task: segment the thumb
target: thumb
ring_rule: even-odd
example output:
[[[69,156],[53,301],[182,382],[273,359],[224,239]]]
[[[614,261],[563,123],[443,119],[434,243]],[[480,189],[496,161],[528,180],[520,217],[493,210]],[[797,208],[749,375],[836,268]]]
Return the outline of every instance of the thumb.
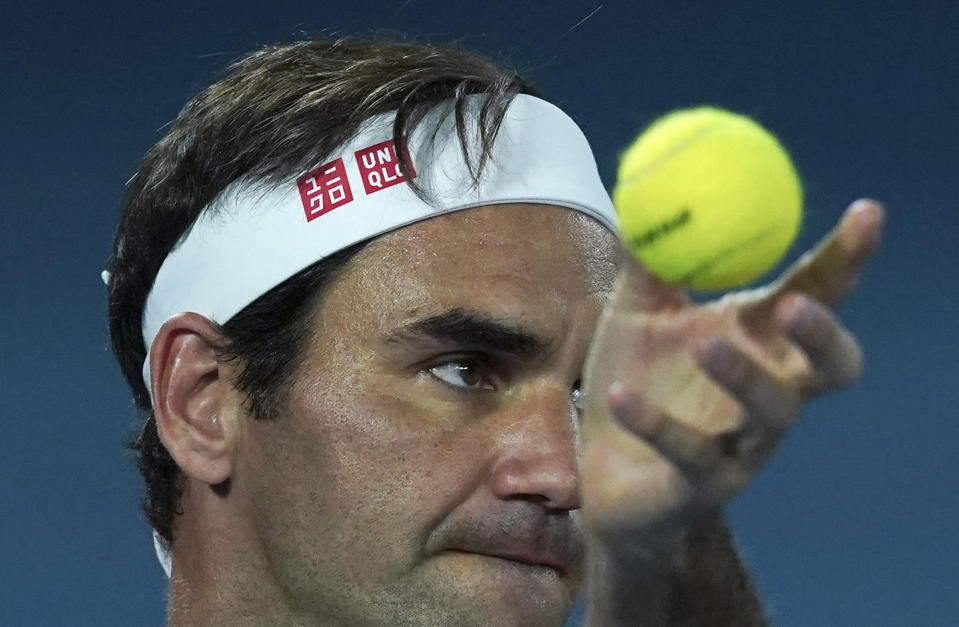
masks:
[[[852,291],[864,266],[877,248],[884,218],[883,208],[878,202],[862,198],[850,205],[835,228],[770,286],[764,296],[749,311],[745,312],[747,316],[767,317],[782,297],[792,292],[800,292],[828,306],[834,306]]]
[[[683,308],[689,306],[691,302],[683,286],[668,283],[657,277],[644,267],[624,245],[622,268],[616,282],[614,293],[608,308],[618,312],[641,312],[654,313]]]

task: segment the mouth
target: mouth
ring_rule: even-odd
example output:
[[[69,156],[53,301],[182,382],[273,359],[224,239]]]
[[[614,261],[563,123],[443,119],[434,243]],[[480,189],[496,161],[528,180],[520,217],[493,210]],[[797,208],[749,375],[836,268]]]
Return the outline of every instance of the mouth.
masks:
[[[519,549],[478,551],[468,550],[452,549],[445,552],[478,555],[517,563],[533,567],[543,567],[551,569],[561,574],[565,574],[574,561],[569,557],[556,552],[535,552]]]

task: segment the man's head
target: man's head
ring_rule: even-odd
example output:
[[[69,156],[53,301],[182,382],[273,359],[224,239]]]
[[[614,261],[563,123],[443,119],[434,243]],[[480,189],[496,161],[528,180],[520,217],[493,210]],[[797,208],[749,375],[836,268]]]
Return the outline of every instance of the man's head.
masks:
[[[239,61],[226,78],[200,93],[184,108],[165,137],[147,153],[129,184],[110,264],[109,294],[111,335],[115,353],[140,409],[151,411],[149,392],[142,379],[142,367],[149,347],[144,345],[141,328],[144,304],[162,261],[205,206],[234,181],[246,176],[275,182],[301,173],[322,161],[372,116],[398,110],[396,133],[402,139],[436,103],[451,99],[460,102],[471,92],[487,96],[490,132],[515,93],[532,93],[532,88],[514,73],[505,72],[483,58],[457,50],[412,44],[343,40],[308,42],[264,50]],[[240,375],[241,386],[251,395],[251,407],[262,419],[270,416],[275,393],[283,384],[300,329],[296,323],[306,300],[352,253],[345,250],[279,287],[224,326],[230,353],[251,364]],[[137,446],[147,484],[146,511],[150,523],[169,541],[177,496],[178,472],[156,437],[152,420],[147,420]]]
[[[511,96],[530,90],[521,79],[469,54],[412,45],[314,42],[255,54],[186,108],[169,134],[146,158],[131,186],[111,265],[111,324],[116,352],[141,408],[152,412],[137,442],[151,523],[174,547],[183,577],[197,582],[252,586],[243,598],[283,599],[284,611],[304,619],[327,619],[345,623],[472,623],[560,619],[576,592],[580,541],[573,511],[578,507],[574,396],[592,329],[615,270],[617,246],[610,232],[586,216],[546,204],[515,204],[474,208],[406,226],[326,258],[270,290],[220,326],[196,315],[177,315],[157,333],[152,350],[154,407],[140,373],[149,348],[140,337],[145,302],[161,262],[203,209],[230,184],[243,178],[272,182],[293,178],[324,162],[373,115],[398,110],[394,141],[401,146],[417,124],[440,102],[462,103],[469,93],[482,93],[487,134],[471,175],[479,176]]]

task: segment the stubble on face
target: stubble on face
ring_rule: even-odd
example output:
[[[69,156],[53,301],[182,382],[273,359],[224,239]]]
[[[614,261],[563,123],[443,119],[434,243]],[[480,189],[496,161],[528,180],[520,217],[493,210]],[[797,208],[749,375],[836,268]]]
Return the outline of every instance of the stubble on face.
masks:
[[[374,240],[325,291],[314,317],[314,330],[285,401],[285,410],[276,421],[251,421],[236,485],[241,488],[267,564],[289,607],[308,624],[395,625],[453,624],[462,625],[561,625],[578,591],[582,545],[573,496],[555,504],[531,488],[511,495],[496,481],[506,464],[575,464],[577,424],[569,394],[579,377],[595,321],[610,290],[618,263],[618,246],[607,230],[583,215],[553,207],[518,205],[469,210],[412,225]],[[537,351],[512,351],[510,342],[523,333],[540,341]],[[460,324],[415,326],[425,320],[447,322],[452,311]],[[475,379],[490,386],[458,387]]]

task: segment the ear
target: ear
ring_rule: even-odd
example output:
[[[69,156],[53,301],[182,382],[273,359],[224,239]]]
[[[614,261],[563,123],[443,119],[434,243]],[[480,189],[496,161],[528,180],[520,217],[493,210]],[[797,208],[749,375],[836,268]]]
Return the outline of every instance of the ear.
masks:
[[[154,409],[159,437],[179,467],[187,476],[211,485],[218,485],[229,479],[233,469],[241,412],[233,394],[227,365],[218,361],[215,347],[223,341],[222,335],[208,319],[196,313],[183,313],[170,318],[161,328],[153,342],[150,355],[151,381]]]

